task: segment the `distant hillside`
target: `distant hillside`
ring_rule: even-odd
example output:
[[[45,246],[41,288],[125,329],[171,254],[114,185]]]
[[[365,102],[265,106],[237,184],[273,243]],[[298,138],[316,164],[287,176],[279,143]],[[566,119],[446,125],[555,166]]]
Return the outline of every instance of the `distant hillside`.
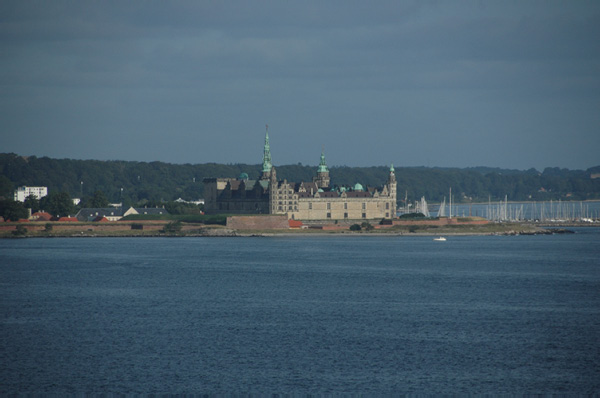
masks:
[[[20,185],[47,186],[51,192],[60,191],[67,192],[73,197],[89,197],[97,190],[103,191],[109,200],[115,202],[123,200],[129,204],[142,200],[155,201],[167,201],[179,198],[190,200],[203,197],[203,179],[207,177],[237,177],[244,171],[252,179],[258,178],[261,165],[235,164],[172,164],[160,162],[109,161],[40,158],[36,157],[22,157],[15,154],[0,154],[0,196],[12,195],[12,190]],[[441,201],[451,186],[455,201],[483,201],[504,199],[506,194],[509,200],[573,200],[600,199],[600,178],[592,179],[590,174],[599,172],[600,166],[583,171],[547,167],[542,173],[534,169],[523,171],[481,167],[461,169],[455,168],[396,167],[399,200],[403,200],[406,193],[410,202],[424,196],[430,201]],[[359,182],[363,185],[380,186],[388,177],[389,167],[330,167],[331,183],[339,185],[350,185]],[[316,166],[297,165],[276,166],[278,178],[290,181],[310,181],[316,172]]]

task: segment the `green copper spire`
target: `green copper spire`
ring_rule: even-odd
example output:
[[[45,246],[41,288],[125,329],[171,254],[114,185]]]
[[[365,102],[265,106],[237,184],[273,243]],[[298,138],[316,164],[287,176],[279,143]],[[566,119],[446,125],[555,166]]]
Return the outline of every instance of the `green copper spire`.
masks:
[[[263,173],[267,173],[271,171],[272,167],[272,162],[271,158],[269,140],[268,129],[268,125],[266,125],[266,132],[264,148],[263,159],[263,166],[262,171]]]
[[[390,173],[394,173],[395,171],[393,164],[391,164],[390,169]]]
[[[320,173],[329,171],[325,160],[324,150],[323,148],[320,159],[320,163],[317,171]]]

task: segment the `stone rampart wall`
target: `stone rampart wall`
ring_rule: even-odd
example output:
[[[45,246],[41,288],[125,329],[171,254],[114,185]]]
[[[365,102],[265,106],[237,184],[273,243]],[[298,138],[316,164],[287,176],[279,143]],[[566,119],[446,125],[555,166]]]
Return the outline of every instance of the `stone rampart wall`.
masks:
[[[489,223],[489,221],[484,219],[466,220],[460,220],[456,218],[442,218],[435,220],[393,220],[393,226],[400,225],[428,225],[435,226],[458,225],[484,225]]]
[[[227,217],[227,222],[226,226],[231,229],[244,230],[276,229],[288,229],[289,225],[287,215],[262,215],[260,216],[233,216]]]
[[[169,222],[160,220],[156,221],[151,221],[141,220],[142,221],[126,222],[78,222],[63,223],[57,222],[28,222],[20,223],[30,232],[36,232],[44,231],[46,224],[52,225],[52,232],[56,233],[67,232],[79,232],[81,231],[92,232],[96,231],[101,232],[108,232],[127,231],[132,229],[131,224],[142,224],[144,231],[159,231]],[[0,231],[15,231],[17,223],[0,225]]]

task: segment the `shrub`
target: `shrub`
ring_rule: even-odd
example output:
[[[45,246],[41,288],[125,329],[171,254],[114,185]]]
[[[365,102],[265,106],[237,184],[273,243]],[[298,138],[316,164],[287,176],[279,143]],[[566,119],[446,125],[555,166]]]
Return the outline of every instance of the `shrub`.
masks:
[[[374,229],[374,227],[368,222],[364,222],[361,224],[361,228],[367,230],[365,231],[370,231]]]
[[[403,220],[403,219],[405,220],[410,219],[408,220],[420,219],[424,219],[425,217],[423,213],[407,213],[400,216],[399,219]]]
[[[53,225],[50,223],[46,223],[45,226],[44,231],[47,232],[51,232],[53,229]]]
[[[349,229],[352,231],[360,231],[362,229],[360,225],[358,224],[355,224],[351,225]]]
[[[11,232],[14,234],[12,235],[21,236],[27,234],[28,230],[27,229],[24,225],[20,224],[19,223],[16,227],[15,231]]]
[[[182,223],[180,221],[176,221],[174,222],[170,222],[164,226],[162,231],[160,232],[169,233],[177,233],[181,231],[182,227]]]

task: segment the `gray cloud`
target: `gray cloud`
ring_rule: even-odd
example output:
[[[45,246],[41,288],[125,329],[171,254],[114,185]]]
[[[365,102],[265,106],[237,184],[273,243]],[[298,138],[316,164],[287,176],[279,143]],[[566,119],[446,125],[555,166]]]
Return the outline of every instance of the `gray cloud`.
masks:
[[[448,166],[495,166],[520,168],[557,166],[583,169],[598,164],[600,85],[600,5],[595,2],[378,2],[369,7],[357,2],[175,2],[6,2],[0,3],[0,125],[3,152],[78,158],[157,160],[173,162],[259,162],[265,122],[271,126],[274,162],[316,164],[323,144],[330,164],[367,165],[382,164]]]

